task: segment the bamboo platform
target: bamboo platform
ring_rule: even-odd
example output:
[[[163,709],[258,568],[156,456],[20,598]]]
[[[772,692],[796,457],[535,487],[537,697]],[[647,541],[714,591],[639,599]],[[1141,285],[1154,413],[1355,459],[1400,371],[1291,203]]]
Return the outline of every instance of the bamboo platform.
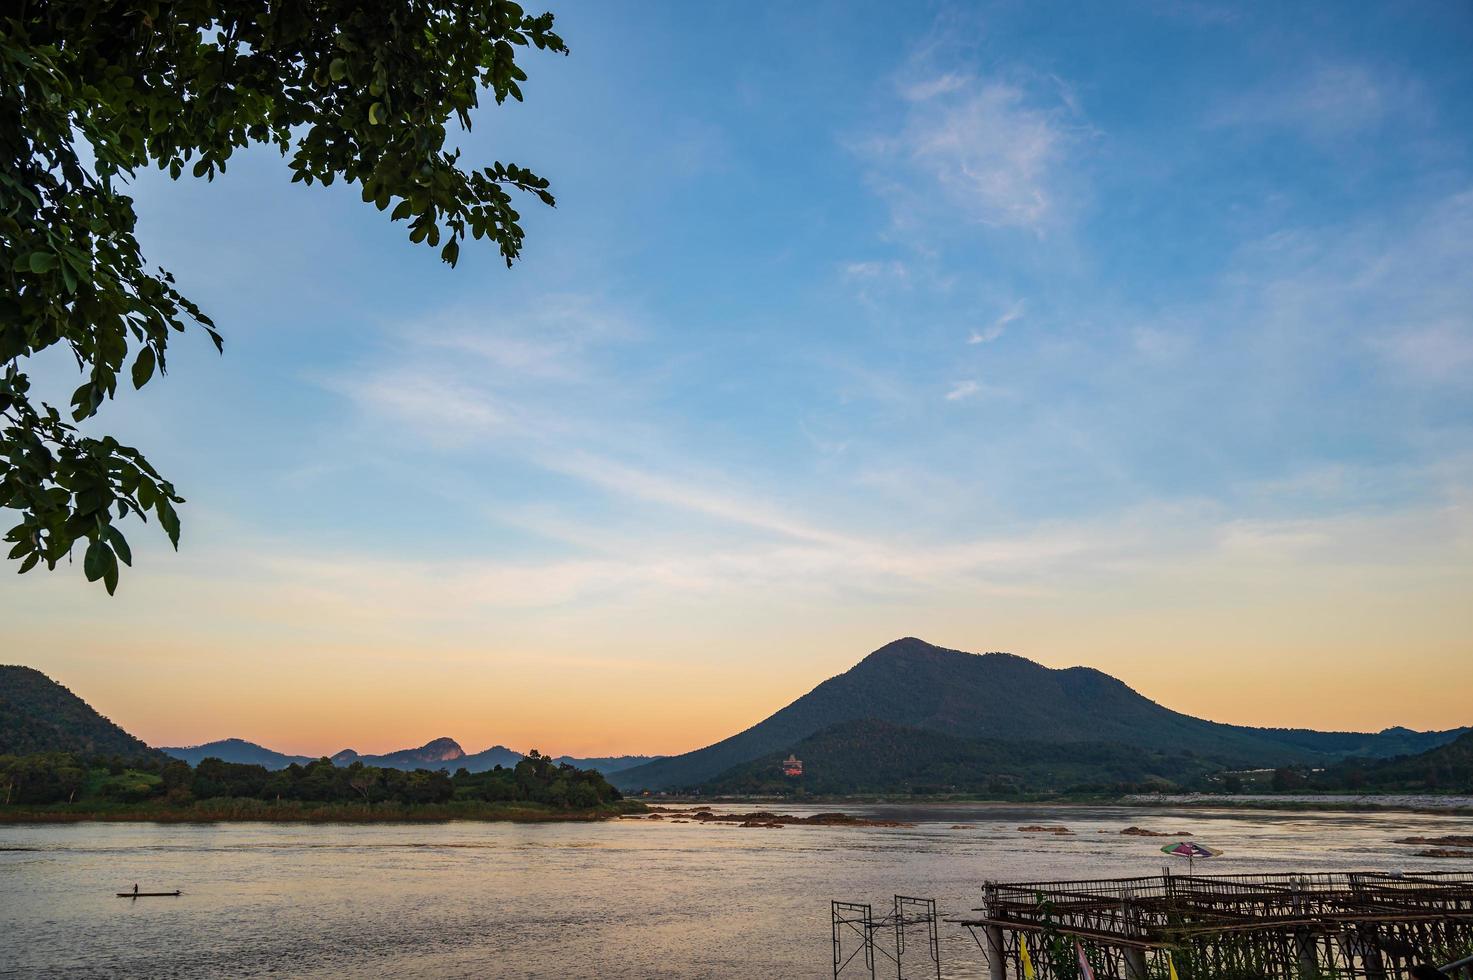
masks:
[[[1181,980],[1363,980],[1404,980],[1413,965],[1449,963],[1473,953],[1473,876],[1456,872],[1324,874],[1174,875],[1114,879],[1012,883],[986,882],[981,915],[950,920],[967,928],[987,956],[991,980],[1023,977],[1018,939],[1025,937],[1038,980],[1071,980],[1078,976],[1076,942],[1090,960],[1097,980],[1147,980],[1168,975],[1168,955]]]

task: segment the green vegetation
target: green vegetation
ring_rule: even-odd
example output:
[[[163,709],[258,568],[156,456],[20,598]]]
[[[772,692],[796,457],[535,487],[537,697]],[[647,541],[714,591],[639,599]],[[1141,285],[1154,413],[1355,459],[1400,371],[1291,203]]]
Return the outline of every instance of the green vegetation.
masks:
[[[518,47],[567,52],[549,14],[529,15],[511,0],[470,3],[322,0],[270,5],[244,0],[160,0],[132,5],[86,0],[9,4],[0,16],[0,395],[0,507],[20,511],[21,520],[4,536],[21,572],[55,565],[83,540],[85,577],[115,591],[120,563],[131,564],[131,549],[115,521],[152,514],[177,548],[181,496],[140,453],[108,436],[83,436],[57,409],[33,396],[23,360],[58,345],[71,353],[85,378],[71,397],[71,421],[89,420],[116,391],[120,373],[140,388],[165,369],[170,335],[197,324],[222,351],[223,339],[208,316],[180,292],[169,272],[148,267],[135,232],[137,216],[125,185],[143,167],[213,179],[237,149],[267,143],[287,157],[292,181],[358,184],[363,200],[407,223],[409,241],[434,246],[453,267],[465,236],[491,239],[509,265],[522,249],[523,233],[512,191],[554,204],[547,180],[512,163],[462,170],[459,149],[449,148],[451,119],[467,130],[484,88],[499,102],[522,97]]]
[[[29,667],[0,665],[0,752],[21,755],[51,752],[63,752],[81,756],[154,757],[161,762],[165,757],[102,716],[68,689]]]
[[[1339,789],[1362,792],[1473,793],[1473,732],[1467,732],[1448,744],[1417,754],[1382,760],[1350,759],[1319,772],[1300,774],[1307,790]]]
[[[557,763],[535,752],[514,766],[479,773],[377,768],[358,763],[336,768],[328,758],[272,772],[260,766],[203,759],[196,768],[178,760],[103,758],[83,759],[68,753],[0,756],[0,822],[40,822],[91,819],[206,820],[593,819],[643,807],[626,801],[598,772]]]
[[[983,739],[970,740],[877,721],[857,721],[838,724],[796,744],[791,751],[805,763],[802,777],[784,777],[781,763],[786,752],[773,753],[733,768],[701,786],[705,792],[762,795],[836,795],[856,793],[953,794],[1001,799],[1042,793],[1111,794],[1205,786],[1206,775],[1219,767],[1187,750],[1169,753],[1098,742],[1064,744]]]
[[[1388,760],[1351,760],[1323,769],[1288,767],[1251,772],[1222,772],[1223,762],[1185,750],[1166,752],[1100,742],[1057,743],[958,738],[931,731],[869,720],[837,724],[786,749],[734,767],[698,787],[704,793],[771,796],[940,795],[993,799],[1118,797],[1125,794],[1169,792],[1281,794],[1312,793],[1473,793],[1473,732],[1427,753]],[[784,776],[782,761],[791,751],[805,763],[802,777]]]

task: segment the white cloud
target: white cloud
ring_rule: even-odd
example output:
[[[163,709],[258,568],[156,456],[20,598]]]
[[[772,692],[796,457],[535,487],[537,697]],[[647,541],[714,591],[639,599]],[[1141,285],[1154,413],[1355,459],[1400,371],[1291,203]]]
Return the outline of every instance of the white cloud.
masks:
[[[1394,116],[1404,118],[1421,113],[1416,86],[1363,65],[1323,62],[1309,66],[1305,71],[1236,95],[1218,109],[1210,121],[1218,126],[1289,128],[1318,139],[1339,139],[1372,129]]]
[[[903,98],[909,101],[924,101],[960,90],[976,83],[972,76],[954,72],[948,72],[937,76],[901,86],[900,90]]]
[[[1425,326],[1403,328],[1373,341],[1372,346],[1385,354],[1394,365],[1417,379],[1431,382],[1467,385],[1473,369],[1473,314],[1461,320],[1446,320]]]
[[[956,221],[1005,228],[1021,228],[1040,234],[1066,219],[1066,155],[1079,129],[1067,121],[1076,114],[1066,99],[1069,87],[1056,79],[1036,94],[1020,84],[957,72],[939,72],[898,86],[904,115],[894,132],[861,143],[857,149],[869,159],[872,181],[890,203],[897,225],[911,231]]]
[[[946,401],[958,401],[967,399],[974,396],[982,389],[977,381],[968,379],[956,382],[945,395]]]
[[[947,90],[948,99],[918,102],[901,136],[903,151],[913,165],[930,176],[944,196],[972,219],[984,224],[1040,229],[1053,220],[1058,201],[1053,183],[1067,139],[1050,111],[1033,106],[1021,88],[997,82]]]
[[[1026,300],[1019,300],[1013,304],[1002,314],[987,326],[972,332],[969,337],[967,343],[972,345],[990,343],[1000,338],[1005,332],[1007,325],[1021,318],[1026,313]]]

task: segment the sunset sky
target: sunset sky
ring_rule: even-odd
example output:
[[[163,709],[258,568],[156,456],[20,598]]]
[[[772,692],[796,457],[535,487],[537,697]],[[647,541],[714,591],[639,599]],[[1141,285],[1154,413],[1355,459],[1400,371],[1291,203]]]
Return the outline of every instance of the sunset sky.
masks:
[[[1219,721],[1344,729],[1473,724],[1473,8],[1465,4],[1111,4],[606,3],[556,0],[571,57],[527,55],[526,105],[483,108],[464,143],[468,162],[517,161],[552,180],[557,209],[526,202],[527,255],[512,271],[482,242],[451,271],[347,187],[302,188],[269,149],[240,155],[214,184],[142,175],[135,186],[144,245],[226,333],[224,358],[200,335],[178,340],[168,377],[103,409],[105,429],[144,449],[188,499],[178,556],[154,527],[128,527],[136,561],[112,599],[74,566],[4,580],[2,661],[40,668],[154,745],[244,737],[287,752],[387,751],[449,734],[473,752],[494,743],[578,754],[685,751],[741,730],[897,636],[1105,670],[1166,706]],[[62,355],[34,366],[52,401],[65,405],[76,373]]]

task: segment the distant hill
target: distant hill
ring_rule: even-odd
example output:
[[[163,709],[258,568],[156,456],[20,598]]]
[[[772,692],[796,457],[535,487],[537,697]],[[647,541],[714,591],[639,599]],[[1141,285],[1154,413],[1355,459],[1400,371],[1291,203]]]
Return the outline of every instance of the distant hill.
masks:
[[[557,756],[553,761],[558,764],[569,764],[581,769],[591,769],[599,771],[606,776],[612,773],[621,771],[651,762],[664,757],[660,756],[631,755],[612,757],[593,757],[583,758],[568,756]]]
[[[1422,753],[1448,743],[1470,730],[1466,727],[1440,731],[1416,731],[1403,727],[1391,727],[1377,733],[1325,732],[1302,729],[1253,728],[1232,726],[1244,731],[1258,734],[1275,742],[1338,757],[1356,757],[1377,759]]]
[[[120,756],[126,758],[154,756],[157,752],[97,712],[68,689],[37,670],[22,666],[0,666],[0,754],[27,754],[47,752],[68,752],[80,755]]]
[[[1079,788],[1111,789],[1165,784],[1178,785],[1206,775],[1214,767],[1197,755],[1148,750],[1101,742],[1057,743],[960,738],[933,731],[859,719],[834,725],[797,743],[791,750],[804,764],[803,776],[784,776],[782,764],[787,752],[774,752],[728,770],[703,784],[703,792],[738,794],[786,794],[800,790],[809,794],[876,793],[958,793],[997,796],[1020,792],[1045,792]]]
[[[380,755],[365,755],[347,748],[329,757],[335,765],[345,767],[357,761],[370,766],[408,770],[423,768],[455,770],[463,767],[473,773],[489,771],[497,766],[512,767],[526,755],[498,744],[475,754],[467,754],[453,738],[440,737],[417,748],[400,750]],[[232,738],[188,747],[165,747],[161,751],[195,765],[203,758],[211,757],[230,762],[261,765],[270,770],[282,769],[294,764],[306,765],[319,757],[284,754],[242,739]],[[596,769],[605,774],[651,761],[652,756],[631,756],[600,758],[581,758],[562,756],[555,759],[556,764],[568,763],[582,769]]]
[[[743,763],[792,749],[805,738],[843,722],[870,720],[967,739],[1061,743],[1110,743],[1169,753],[1185,750],[1224,766],[1265,766],[1332,761],[1345,755],[1348,743],[1375,748],[1383,736],[1262,729],[1216,723],[1175,712],[1139,694],[1117,679],[1090,667],[1052,669],[1015,655],[1000,653],[972,654],[937,647],[915,638],[902,638],[875,651],[850,670],[829,680],[753,727],[705,748],[614,773],[612,781],[623,789],[693,788]],[[1407,738],[1393,728],[1391,739],[1401,745]]]
[[[293,763],[303,765],[316,760],[311,757],[288,755],[242,739],[232,738],[189,747],[164,747],[159,750],[196,767],[203,758],[213,758],[232,763],[260,765],[270,770],[285,769]]]
[[[350,749],[345,749],[330,757],[336,766],[349,766],[355,761],[361,761],[364,765],[405,770],[447,768],[453,770],[461,766],[467,754],[455,740],[447,737],[439,737],[420,747],[400,750],[382,755],[362,755]]]
[[[1315,782],[1335,787],[1390,792],[1410,792],[1473,793],[1473,731],[1466,731],[1451,742],[1420,753],[1379,760],[1349,759],[1316,776]]]

